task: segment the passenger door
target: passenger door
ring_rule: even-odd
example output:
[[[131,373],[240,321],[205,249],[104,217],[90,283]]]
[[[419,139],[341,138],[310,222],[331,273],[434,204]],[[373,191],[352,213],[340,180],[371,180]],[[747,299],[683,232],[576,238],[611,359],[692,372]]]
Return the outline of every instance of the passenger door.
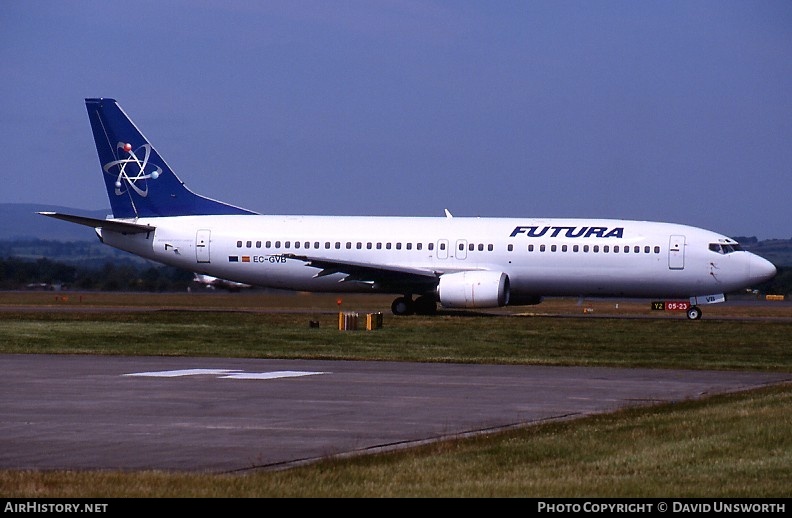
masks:
[[[669,241],[669,248],[668,265],[669,269],[676,270],[684,269],[685,257],[684,251],[685,247],[685,236],[679,235],[671,235]]]
[[[197,263],[210,263],[210,230],[206,229],[197,230],[196,239],[196,259]]]

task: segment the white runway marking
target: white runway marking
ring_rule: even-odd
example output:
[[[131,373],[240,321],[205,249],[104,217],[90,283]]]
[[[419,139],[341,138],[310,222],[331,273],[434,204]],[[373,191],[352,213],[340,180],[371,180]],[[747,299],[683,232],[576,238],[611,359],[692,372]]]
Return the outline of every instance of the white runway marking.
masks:
[[[202,375],[214,375],[219,376],[234,372],[241,372],[237,370],[219,369],[185,369],[183,370],[158,371],[124,374],[124,376],[155,377],[176,377]]]
[[[183,369],[181,370],[158,371],[123,374],[123,376],[146,377],[160,377],[169,378],[191,376],[209,375],[224,379],[261,380],[306,376],[324,374],[327,372],[299,371],[246,372],[240,370],[218,369]]]
[[[326,372],[292,371],[276,371],[274,372],[250,373],[242,372],[231,374],[226,376],[222,376],[222,378],[231,379],[271,379],[291,377],[297,377],[322,374]]]

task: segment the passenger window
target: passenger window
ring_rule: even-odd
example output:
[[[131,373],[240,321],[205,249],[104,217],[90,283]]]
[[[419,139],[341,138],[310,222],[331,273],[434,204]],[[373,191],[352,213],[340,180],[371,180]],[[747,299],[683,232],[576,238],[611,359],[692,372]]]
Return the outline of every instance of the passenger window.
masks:
[[[240,248],[242,247],[242,241],[237,241],[237,247]]]

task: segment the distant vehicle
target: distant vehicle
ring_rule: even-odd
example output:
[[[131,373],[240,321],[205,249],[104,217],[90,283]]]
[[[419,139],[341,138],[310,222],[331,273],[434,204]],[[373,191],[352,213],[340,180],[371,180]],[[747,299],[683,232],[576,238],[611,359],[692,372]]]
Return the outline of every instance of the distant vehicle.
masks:
[[[685,310],[689,319],[701,318],[700,304],[724,302],[725,294],[750,287],[772,278],[777,270],[769,261],[741,249],[735,240],[714,232],[682,224],[608,219],[493,218],[429,217],[372,217],[264,215],[195,194],[185,186],[113,98],[91,98],[86,104],[112,211],[107,220],[50,212],[40,214],[95,228],[101,242],[154,261],[238,283],[299,291],[392,293],[398,296],[390,307],[395,315],[435,313],[438,303],[447,308],[486,308],[539,303],[546,296],[669,298],[657,306]]]
[[[52,291],[56,288],[54,286],[48,283],[42,283],[30,283],[26,285],[26,290],[45,291]]]

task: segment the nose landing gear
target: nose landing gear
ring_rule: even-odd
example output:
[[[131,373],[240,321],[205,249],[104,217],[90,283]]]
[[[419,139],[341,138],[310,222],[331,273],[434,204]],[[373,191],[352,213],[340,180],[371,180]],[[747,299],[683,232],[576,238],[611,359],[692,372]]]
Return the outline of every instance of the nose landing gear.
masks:
[[[697,320],[701,318],[702,314],[702,313],[701,309],[697,306],[691,306],[686,310],[687,318],[690,320]]]

